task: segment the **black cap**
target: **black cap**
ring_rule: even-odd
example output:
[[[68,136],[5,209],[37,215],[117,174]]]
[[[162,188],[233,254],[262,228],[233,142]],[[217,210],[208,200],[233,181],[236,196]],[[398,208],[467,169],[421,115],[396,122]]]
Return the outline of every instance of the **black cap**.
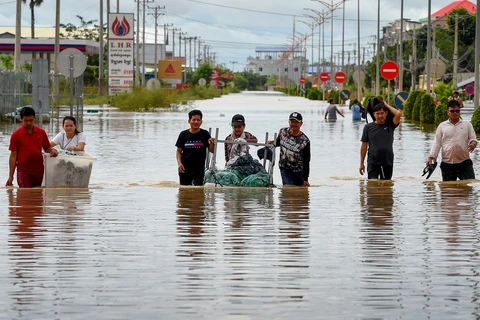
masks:
[[[289,120],[295,120],[299,122],[302,122],[303,120],[303,118],[301,114],[297,112],[293,112],[291,115],[290,113]]]
[[[244,116],[240,114],[233,115],[231,125],[234,126],[241,126],[245,125],[245,120]]]

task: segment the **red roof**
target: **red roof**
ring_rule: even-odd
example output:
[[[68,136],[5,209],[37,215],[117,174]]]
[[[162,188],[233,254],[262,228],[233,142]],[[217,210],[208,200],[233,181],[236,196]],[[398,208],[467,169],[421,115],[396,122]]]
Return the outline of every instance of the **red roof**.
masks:
[[[430,16],[435,17],[442,17],[446,15],[455,9],[462,8],[466,9],[470,14],[475,14],[476,12],[476,4],[473,3],[467,0],[459,0],[453,2],[441,9],[435,12]]]

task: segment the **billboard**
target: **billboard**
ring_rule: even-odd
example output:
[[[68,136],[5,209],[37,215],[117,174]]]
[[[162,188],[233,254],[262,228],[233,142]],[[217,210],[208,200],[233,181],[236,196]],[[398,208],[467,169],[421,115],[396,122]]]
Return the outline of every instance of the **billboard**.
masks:
[[[181,83],[182,75],[182,61],[176,60],[158,60],[158,78],[168,83],[174,84]]]
[[[108,18],[108,41],[109,45],[108,52],[108,74],[109,94],[113,95],[123,91],[130,91],[134,83],[134,34],[133,30],[134,22],[134,17],[133,13],[109,13]]]

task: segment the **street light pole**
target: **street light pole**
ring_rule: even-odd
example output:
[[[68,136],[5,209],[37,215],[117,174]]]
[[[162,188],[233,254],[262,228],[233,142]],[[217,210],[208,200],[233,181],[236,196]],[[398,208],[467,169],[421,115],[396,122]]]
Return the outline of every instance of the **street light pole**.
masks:
[[[230,61],[231,64],[232,62],[232,73],[234,73],[234,65],[239,62],[235,61]]]
[[[399,57],[399,91],[403,91],[403,41],[403,33],[404,27],[403,22],[404,0],[401,0],[401,13],[400,32],[400,38]]]
[[[430,68],[431,50],[431,0],[428,0],[428,15],[427,36],[427,52],[426,81],[427,81],[426,88],[426,92],[430,94],[430,82],[431,72]]]
[[[324,5],[330,11],[331,15],[331,42],[331,57],[330,55],[331,78],[332,84],[333,82],[334,77],[333,58],[333,13],[339,6],[343,4],[344,0],[342,0],[334,4],[332,0],[330,4],[324,1],[320,0],[313,0],[311,1],[316,1]]]

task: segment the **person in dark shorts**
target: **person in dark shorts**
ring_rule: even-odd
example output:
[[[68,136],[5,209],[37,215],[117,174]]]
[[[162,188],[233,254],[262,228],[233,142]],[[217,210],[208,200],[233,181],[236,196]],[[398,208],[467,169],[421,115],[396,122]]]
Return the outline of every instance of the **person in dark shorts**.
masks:
[[[23,107],[20,112],[21,126],[11,135],[9,148],[10,152],[9,163],[9,177],[6,183],[7,187],[13,185],[14,172],[17,168],[17,182],[20,188],[27,188],[38,187],[42,185],[44,170],[44,162],[42,149],[53,157],[56,157],[58,154],[57,150],[51,147],[49,140],[45,131],[34,125],[35,119],[35,112],[33,108],[29,107]]]
[[[301,114],[297,112],[293,112],[289,117],[289,127],[280,129],[279,133],[275,142],[274,141],[275,146],[280,148],[279,166],[283,185],[291,185],[309,187],[310,185],[308,179],[309,178],[311,154],[310,141],[308,137],[300,130],[303,123],[303,118]]]
[[[203,184],[205,169],[205,163],[207,155],[207,148],[209,152],[213,152],[214,148],[214,138],[211,137],[209,132],[200,128],[203,116],[201,110],[193,110],[189,112],[189,119],[190,129],[182,131],[179,135],[175,146],[177,147],[176,156],[178,167],[180,185],[189,185],[202,186]]]
[[[377,104],[373,109],[374,121],[365,125],[361,139],[360,158],[360,164],[359,171],[362,176],[365,172],[365,166],[364,162],[368,151],[367,169],[368,179],[373,179],[390,180],[392,176],[393,172],[394,153],[393,152],[394,130],[399,125],[402,115],[401,111],[389,105],[384,101]],[[387,116],[390,112],[394,117]]]
[[[442,153],[442,161],[440,165],[443,181],[456,181],[458,177],[459,180],[475,179],[475,175],[472,161],[470,158],[469,153],[473,152],[478,144],[473,126],[470,122],[460,119],[460,103],[456,100],[450,100],[447,104],[447,112],[449,119],[439,124],[436,131],[434,143],[432,146],[427,162],[427,166],[435,162],[441,149]]]

